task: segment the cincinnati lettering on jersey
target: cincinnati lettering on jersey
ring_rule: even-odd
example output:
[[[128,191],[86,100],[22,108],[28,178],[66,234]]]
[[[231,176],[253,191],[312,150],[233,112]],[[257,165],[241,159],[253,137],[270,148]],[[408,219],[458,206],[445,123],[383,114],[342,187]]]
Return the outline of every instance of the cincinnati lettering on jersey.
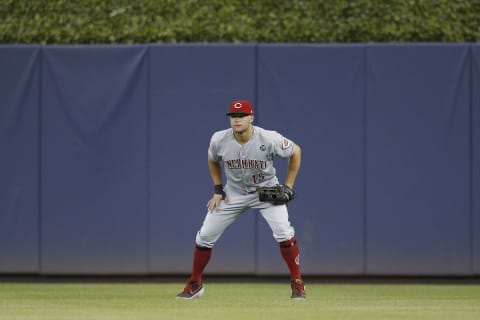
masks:
[[[226,164],[228,169],[266,169],[267,167],[267,161],[263,160],[243,159],[235,159],[231,160],[226,160],[225,162]]]

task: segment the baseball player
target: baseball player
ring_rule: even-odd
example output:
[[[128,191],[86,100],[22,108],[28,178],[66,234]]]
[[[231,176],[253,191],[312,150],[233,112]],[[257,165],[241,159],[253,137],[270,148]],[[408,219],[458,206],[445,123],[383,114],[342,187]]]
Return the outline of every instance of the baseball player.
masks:
[[[253,106],[249,101],[239,100],[230,103],[229,114],[231,128],[215,132],[211,137],[208,153],[208,166],[214,186],[214,193],[207,205],[208,210],[201,227],[196,236],[192,272],[183,291],[175,297],[182,299],[198,298],[203,295],[202,274],[211,257],[212,248],[228,226],[250,209],[258,210],[273,232],[273,236],[279,244],[281,254],[287,265],[290,272],[292,294],[291,299],[306,299],[306,293],[299,266],[299,249],[293,228],[290,223],[286,203],[294,198],[295,194],[292,190],[301,162],[301,150],[299,146],[275,131],[269,131],[252,124],[254,119]],[[275,156],[288,159],[288,169],[284,184],[280,185],[273,162]],[[222,161],[226,178],[225,188],[223,186],[221,165]]]

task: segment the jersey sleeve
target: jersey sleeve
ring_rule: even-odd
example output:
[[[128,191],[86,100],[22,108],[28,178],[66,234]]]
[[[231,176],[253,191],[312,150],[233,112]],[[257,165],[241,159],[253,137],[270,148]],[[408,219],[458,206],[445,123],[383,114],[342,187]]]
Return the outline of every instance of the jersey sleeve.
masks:
[[[294,142],[289,139],[286,138],[279,133],[275,131],[272,131],[271,133],[274,144],[274,151],[276,155],[282,158],[288,158],[292,156],[294,148]]]
[[[219,162],[221,161],[221,157],[218,154],[217,146],[217,142],[216,135],[213,135],[211,139],[210,138],[210,142],[208,150],[208,158],[214,161]]]

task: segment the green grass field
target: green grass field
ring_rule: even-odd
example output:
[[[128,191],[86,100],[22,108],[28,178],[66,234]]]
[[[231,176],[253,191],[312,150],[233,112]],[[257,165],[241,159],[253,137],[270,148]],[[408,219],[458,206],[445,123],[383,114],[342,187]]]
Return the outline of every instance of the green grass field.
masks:
[[[175,300],[175,294],[182,290],[184,283],[0,283],[0,320],[69,319],[89,320],[106,319],[124,320],[161,319],[217,320],[252,319],[296,320],[319,319],[430,319],[435,320],[480,319],[480,285],[438,284],[357,284],[307,283],[308,300],[304,301],[289,301],[290,289],[289,284],[269,283],[227,283],[205,282],[205,294],[201,299],[191,300]]]

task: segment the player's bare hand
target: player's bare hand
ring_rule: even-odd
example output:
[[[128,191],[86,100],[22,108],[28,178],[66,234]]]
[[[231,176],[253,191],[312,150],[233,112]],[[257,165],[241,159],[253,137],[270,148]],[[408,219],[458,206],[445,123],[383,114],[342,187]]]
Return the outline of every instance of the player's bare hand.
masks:
[[[218,206],[223,197],[223,195],[219,194],[214,194],[212,198],[208,201],[207,207],[209,212],[213,212]]]

